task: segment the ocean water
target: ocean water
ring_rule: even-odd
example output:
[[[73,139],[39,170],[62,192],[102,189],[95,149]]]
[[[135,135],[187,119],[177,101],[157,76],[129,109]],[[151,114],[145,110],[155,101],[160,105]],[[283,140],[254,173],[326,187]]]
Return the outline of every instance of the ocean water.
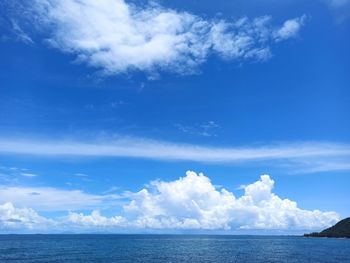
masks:
[[[0,235],[0,262],[111,262],[179,262],[184,263],[189,262],[193,263],[198,262],[280,262],[313,262],[317,263],[328,262],[350,262],[350,239],[305,238],[301,237],[257,236],[216,236],[194,235]]]

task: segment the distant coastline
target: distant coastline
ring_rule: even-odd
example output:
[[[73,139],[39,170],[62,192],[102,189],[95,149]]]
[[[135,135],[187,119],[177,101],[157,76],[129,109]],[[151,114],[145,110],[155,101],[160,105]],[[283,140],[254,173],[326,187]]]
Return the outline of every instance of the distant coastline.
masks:
[[[341,238],[350,238],[350,217],[349,217],[340,221],[336,224],[335,225],[320,232],[315,232],[307,234],[304,234],[305,237],[322,237]]]

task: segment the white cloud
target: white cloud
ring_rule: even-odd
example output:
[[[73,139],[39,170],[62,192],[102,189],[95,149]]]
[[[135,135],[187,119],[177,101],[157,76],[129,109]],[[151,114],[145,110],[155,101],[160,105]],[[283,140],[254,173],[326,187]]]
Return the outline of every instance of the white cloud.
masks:
[[[127,138],[113,139],[91,143],[87,143],[79,141],[47,141],[25,140],[6,138],[0,138],[0,153],[11,154],[21,154],[58,157],[61,156],[74,156],[117,157],[140,158],[174,161],[188,161],[222,163],[245,163],[275,161],[271,165],[278,165],[287,168],[291,168],[296,171],[309,170],[326,171],[339,170],[348,170],[347,165],[350,155],[350,145],[346,144],[338,143],[309,142],[289,144],[275,144],[250,147],[211,147],[187,144],[177,144],[169,142],[151,140],[136,138]]]
[[[95,210],[93,211],[92,211],[91,215],[83,215],[82,213],[78,213],[70,212],[67,218],[66,218],[68,223],[71,223],[77,226],[88,227],[120,227],[125,221],[125,220],[122,216],[106,217],[102,216],[99,211]]]
[[[328,226],[339,220],[339,216],[334,212],[309,211],[298,208],[297,203],[288,199],[283,199],[272,193],[274,182],[268,175],[261,176],[260,180],[252,184],[245,186],[245,194],[237,199],[232,192],[223,189],[217,189],[206,176],[188,171],[186,176],[175,181],[170,182],[156,181],[151,183],[152,189],[144,189],[136,193],[130,194],[131,202],[124,207],[125,211],[135,217],[133,223],[136,227],[145,228],[155,228],[205,229],[280,229],[284,230],[291,229],[316,229]]]
[[[152,72],[159,70],[168,70],[187,74],[195,71],[197,66],[205,61],[210,54],[215,53],[226,59],[251,59],[264,60],[270,57],[270,44],[274,40],[277,31],[280,40],[294,37],[301,26],[300,19],[289,20],[280,28],[272,26],[270,17],[261,17],[253,19],[243,18],[233,22],[221,20],[206,20],[196,15],[163,7],[153,2],[142,7],[120,0],[82,0],[36,0],[33,8],[37,21],[41,21],[46,31],[50,31],[49,44],[65,52],[74,54],[79,61],[101,69],[108,74],[117,74],[131,70],[136,70]]]
[[[28,173],[22,173],[24,172],[20,173],[22,176],[29,177],[36,177],[37,175],[38,174]]]
[[[0,203],[11,202],[16,206],[25,207],[30,207],[36,210],[43,211],[61,211],[85,209],[92,209],[97,207],[101,207],[115,205],[116,200],[120,198],[116,195],[99,195],[89,194],[79,190],[65,190],[49,187],[32,187],[10,186],[0,186]]]
[[[305,14],[304,16],[289,20],[285,21],[283,25],[280,29],[275,32],[275,35],[276,41],[280,41],[283,40],[297,36],[299,32],[305,21],[306,17]]]
[[[223,188],[213,185],[210,179],[204,175],[188,171],[184,177],[168,182],[159,180],[151,182],[148,187],[136,192],[125,192],[123,197],[128,199],[119,215],[108,217],[104,216],[97,210],[93,210],[91,214],[86,214],[74,212],[69,212],[68,216],[52,220],[39,216],[33,209],[15,208],[10,202],[0,206],[0,228],[4,230],[13,228],[36,229],[44,229],[43,226],[48,223],[55,224],[56,230],[85,231],[102,229],[107,230],[136,230],[149,229],[172,230],[176,229],[191,230],[248,230],[256,229],[289,231],[294,230],[317,230],[330,226],[339,220],[339,215],[334,212],[324,212],[317,210],[306,210],[299,208],[296,202],[281,198],[272,192],[275,182],[267,175],[262,175],[259,180],[243,187],[244,193],[241,197],[237,197],[231,192]],[[36,202],[47,202],[44,198]],[[46,207],[46,205],[38,205],[38,207]],[[65,204],[70,205],[67,199]],[[57,206],[53,202],[53,207]]]
[[[88,175],[83,173],[75,173],[75,176],[80,177],[88,177]]]
[[[51,220],[44,217],[38,215],[33,209],[25,208],[16,208],[12,203],[8,202],[0,206],[0,230],[21,229],[34,229],[50,227],[54,222]]]

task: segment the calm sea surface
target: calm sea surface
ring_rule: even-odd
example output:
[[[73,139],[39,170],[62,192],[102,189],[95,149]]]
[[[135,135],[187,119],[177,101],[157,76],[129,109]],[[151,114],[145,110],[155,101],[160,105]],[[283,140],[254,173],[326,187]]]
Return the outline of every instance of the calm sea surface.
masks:
[[[200,235],[196,236],[184,235],[0,235],[0,262],[133,262],[230,262],[314,262],[318,263],[325,262],[350,262],[350,239],[337,239],[289,237],[253,236],[206,236]]]

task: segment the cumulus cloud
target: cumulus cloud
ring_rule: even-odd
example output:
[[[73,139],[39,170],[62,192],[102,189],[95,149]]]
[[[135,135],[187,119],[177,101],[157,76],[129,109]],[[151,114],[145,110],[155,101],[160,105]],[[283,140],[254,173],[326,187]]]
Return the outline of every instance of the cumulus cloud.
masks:
[[[36,0],[31,8],[35,17],[35,23],[39,23],[50,35],[47,42],[53,47],[76,56],[77,61],[84,62],[91,66],[101,69],[107,74],[117,74],[133,70],[152,72],[159,70],[168,70],[180,73],[191,73],[195,71],[198,65],[206,61],[209,56],[214,53],[225,59],[245,59],[264,60],[270,57],[270,45],[277,39],[284,40],[296,35],[302,24],[302,19],[289,20],[281,27],[271,25],[271,18],[267,16],[252,19],[244,18],[235,21],[215,20],[209,20],[187,12],[166,8],[154,3],[139,6],[123,0],[82,0]]]
[[[333,212],[322,212],[317,210],[311,211],[300,209],[295,202],[288,199],[283,199],[272,193],[274,182],[268,175],[262,175],[259,181],[244,187],[244,195],[238,198],[231,192],[223,188],[217,189],[205,175],[189,171],[186,176],[172,182],[156,181],[151,183],[151,189],[143,189],[137,193],[130,194],[132,201],[124,207],[126,212],[136,215],[135,224],[140,227],[153,228],[209,229],[310,229],[328,226],[338,220],[339,216]]]
[[[0,206],[0,230],[32,229],[45,228],[53,225],[53,221],[51,220],[41,216],[36,212],[32,209],[28,208],[16,208],[12,203],[8,202]]]
[[[85,215],[81,213],[78,213],[70,212],[67,218],[66,218],[68,222],[77,225],[75,226],[90,227],[119,227],[125,223],[125,219],[121,216],[107,217],[102,216],[99,211],[95,210],[93,211],[92,211],[91,215]]]
[[[137,192],[125,192],[123,197],[129,200],[123,205],[120,214],[112,217],[103,216],[97,209],[90,214],[71,212],[65,217],[56,220],[55,224],[60,227],[71,230],[86,231],[100,229],[115,230],[128,229],[136,230],[149,229],[172,230],[176,229],[187,230],[234,230],[251,229],[278,230],[303,230],[318,229],[330,226],[339,220],[339,215],[334,212],[324,212],[317,210],[310,211],[299,208],[296,202],[289,199],[284,199],[273,193],[274,182],[269,175],[262,175],[258,181],[243,187],[245,193],[238,198],[231,192],[223,188],[215,186],[206,175],[188,171],[184,177],[169,182],[159,180],[151,182],[147,187]],[[30,228],[39,227],[49,219],[41,217],[31,209],[15,209],[12,204],[8,203],[0,207],[0,227],[4,229],[18,225]]]

